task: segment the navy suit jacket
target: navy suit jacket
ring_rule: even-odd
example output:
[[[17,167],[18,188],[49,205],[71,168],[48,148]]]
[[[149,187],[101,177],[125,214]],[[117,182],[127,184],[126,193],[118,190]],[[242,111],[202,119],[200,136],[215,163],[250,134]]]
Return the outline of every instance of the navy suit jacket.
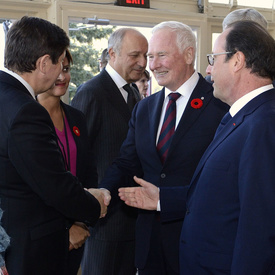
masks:
[[[183,226],[180,245],[181,255],[181,274],[187,275],[192,274],[215,274],[237,274],[244,275],[275,274],[275,156],[275,144],[274,140],[275,132],[275,88],[259,95],[243,107],[224,127],[209,146],[197,167],[188,193],[187,210]]]
[[[189,185],[194,171],[203,153],[213,138],[216,129],[228,106],[213,97],[212,90],[212,85],[206,82],[200,74],[200,79],[193,92],[183,114],[173,138],[166,161],[162,166],[156,147],[156,137],[161,113],[164,100],[164,89],[140,101],[136,106],[133,112],[129,125],[129,129],[127,137],[123,144],[120,152],[120,156],[112,165],[101,185],[111,190],[117,192],[117,188],[121,185],[120,179],[126,174],[131,177],[134,175],[141,176],[146,180],[154,184],[162,189],[169,186],[185,186]],[[156,216],[156,211],[140,211],[136,227],[136,264],[138,268],[143,268],[147,259],[152,231],[152,226]],[[161,214],[161,224],[163,235],[163,247],[171,264],[175,270],[179,270],[178,260],[179,240],[184,213],[175,221],[165,222],[166,217]],[[191,108],[191,101],[196,98],[203,98],[203,106],[198,109]],[[160,206],[165,209],[165,203]]]
[[[10,275],[63,274],[64,270],[65,259],[68,253],[69,242],[68,233],[68,219],[86,222],[94,225],[100,216],[100,205],[94,197],[84,190],[80,182],[70,173],[65,170],[62,154],[57,144],[55,130],[49,114],[39,103],[34,100],[26,88],[16,79],[7,73],[0,71],[0,130],[1,134],[0,141],[0,189],[1,207],[4,211],[2,221],[3,226],[11,238],[11,243],[5,254],[6,265]]]

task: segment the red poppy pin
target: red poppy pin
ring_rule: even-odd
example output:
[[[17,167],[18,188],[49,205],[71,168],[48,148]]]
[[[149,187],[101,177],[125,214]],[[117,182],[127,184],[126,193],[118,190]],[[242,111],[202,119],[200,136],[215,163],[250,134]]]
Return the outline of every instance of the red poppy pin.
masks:
[[[195,109],[198,109],[202,107],[203,105],[203,98],[204,100],[203,96],[201,99],[197,98],[193,99],[191,102],[191,107]]]
[[[73,129],[73,131],[76,136],[80,136],[80,129],[79,131],[78,127],[74,126]]]

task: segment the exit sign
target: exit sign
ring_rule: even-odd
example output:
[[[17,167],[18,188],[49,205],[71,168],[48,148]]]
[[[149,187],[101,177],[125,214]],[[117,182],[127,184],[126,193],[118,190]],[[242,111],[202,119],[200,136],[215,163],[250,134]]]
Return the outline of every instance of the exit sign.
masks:
[[[150,8],[150,3],[149,1],[151,0],[117,0],[117,5],[122,6],[133,7],[146,8]]]

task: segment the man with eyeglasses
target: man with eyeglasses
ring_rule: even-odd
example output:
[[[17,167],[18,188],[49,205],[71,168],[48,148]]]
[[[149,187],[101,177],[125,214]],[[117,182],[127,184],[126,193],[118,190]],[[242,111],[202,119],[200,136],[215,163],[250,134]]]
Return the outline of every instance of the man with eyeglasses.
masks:
[[[213,49],[213,54],[208,55],[209,67],[214,84],[214,96],[231,106],[229,111],[224,117],[212,142],[206,150],[199,163],[194,174],[186,198],[183,190],[173,187],[174,199],[166,215],[173,219],[179,211],[180,205],[186,202],[184,209],[186,213],[182,229],[180,241],[180,274],[185,275],[197,274],[201,275],[240,274],[244,275],[253,274],[275,274],[274,256],[275,246],[275,182],[275,145],[274,141],[275,131],[275,90],[271,82],[275,77],[275,41],[264,28],[252,21],[239,21],[229,26],[217,39]],[[128,205],[142,205],[147,207],[157,202],[158,196],[150,183],[139,179],[140,188],[120,190],[120,195]]]
[[[231,106],[229,113],[225,116],[227,123],[222,121],[222,127],[218,130],[214,139],[206,151],[197,168],[190,187],[187,199],[187,213],[182,230],[180,247],[181,253],[181,274],[275,274],[274,260],[275,238],[275,186],[274,182],[275,174],[275,145],[274,141],[275,129],[275,91],[271,81],[275,76],[275,44],[274,40],[263,27],[252,21],[239,21],[229,26],[218,38],[213,49],[213,54],[207,55],[209,64],[208,69],[214,82],[214,96]]]

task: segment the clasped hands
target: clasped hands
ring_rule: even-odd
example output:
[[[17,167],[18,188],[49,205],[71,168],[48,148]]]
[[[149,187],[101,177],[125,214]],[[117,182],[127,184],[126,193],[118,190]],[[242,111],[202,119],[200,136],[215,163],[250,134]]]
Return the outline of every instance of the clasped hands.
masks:
[[[97,199],[100,204],[101,208],[101,212],[100,217],[101,218],[105,217],[107,213],[107,208],[111,200],[111,196],[109,190],[105,189],[100,189],[91,188],[87,189],[84,189],[87,191],[91,194]]]

